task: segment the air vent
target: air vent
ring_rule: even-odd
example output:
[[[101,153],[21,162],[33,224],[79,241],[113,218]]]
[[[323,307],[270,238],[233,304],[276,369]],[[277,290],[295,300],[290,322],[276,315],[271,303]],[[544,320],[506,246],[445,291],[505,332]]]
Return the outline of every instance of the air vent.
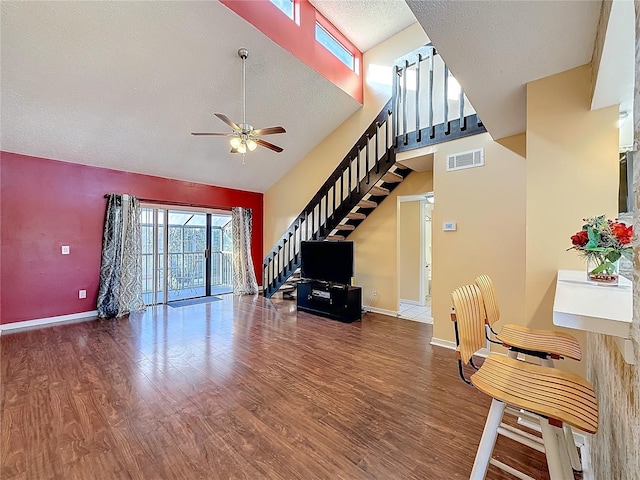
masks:
[[[449,171],[464,169],[482,166],[484,165],[484,148],[474,150],[455,154],[447,156],[446,170]]]

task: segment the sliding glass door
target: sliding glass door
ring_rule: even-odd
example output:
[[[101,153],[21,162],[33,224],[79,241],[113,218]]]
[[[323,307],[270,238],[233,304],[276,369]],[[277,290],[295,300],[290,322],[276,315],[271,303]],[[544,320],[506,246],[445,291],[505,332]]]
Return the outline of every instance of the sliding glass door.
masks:
[[[181,210],[166,209],[149,206],[143,206],[141,214],[143,263],[143,295],[145,303],[149,305],[223,293],[232,292],[231,251],[231,214],[209,212],[189,209]]]
[[[210,279],[212,294],[225,293],[231,293],[233,282],[232,261],[232,233],[231,228],[232,224],[230,216],[226,217],[218,216],[212,218],[211,233],[211,255],[212,265]]]

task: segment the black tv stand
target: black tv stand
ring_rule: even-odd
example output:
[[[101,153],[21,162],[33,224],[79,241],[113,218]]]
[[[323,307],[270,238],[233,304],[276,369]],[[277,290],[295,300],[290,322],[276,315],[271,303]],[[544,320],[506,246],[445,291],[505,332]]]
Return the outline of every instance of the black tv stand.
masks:
[[[361,319],[362,301],[362,295],[361,288],[342,284],[335,284],[310,280],[306,280],[297,284],[297,309],[325,317],[345,322],[352,322]]]

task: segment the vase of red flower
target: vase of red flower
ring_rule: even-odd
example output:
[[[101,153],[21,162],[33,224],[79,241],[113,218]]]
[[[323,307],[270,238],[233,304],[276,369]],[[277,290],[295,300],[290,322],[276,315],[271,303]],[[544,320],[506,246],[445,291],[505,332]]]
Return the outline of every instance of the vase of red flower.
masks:
[[[631,259],[632,247],[633,227],[617,221],[607,220],[604,215],[583,220],[585,223],[580,231],[571,237],[573,246],[569,248],[576,250],[585,258],[587,265],[587,281],[603,285],[618,285],[618,262],[622,255]]]

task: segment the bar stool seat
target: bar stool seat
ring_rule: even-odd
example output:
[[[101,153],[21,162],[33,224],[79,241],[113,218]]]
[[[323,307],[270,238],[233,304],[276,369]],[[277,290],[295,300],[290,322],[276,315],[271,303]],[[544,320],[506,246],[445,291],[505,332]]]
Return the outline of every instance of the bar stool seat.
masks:
[[[508,324],[503,326],[499,332],[493,332],[497,340],[512,351],[533,354],[540,353],[543,357],[547,356],[559,358],[565,357],[580,361],[582,357],[581,347],[577,339],[567,333],[548,330],[537,330],[513,324]],[[491,278],[487,275],[481,275],[474,280],[481,292],[484,302],[486,316],[485,321],[490,329],[500,318],[500,312],[496,292]]]
[[[580,376],[557,369],[526,363],[506,357],[490,355],[477,372],[470,376],[470,380],[477,389],[490,396],[501,401],[537,414],[557,422],[567,423],[588,433],[595,433],[598,425],[598,408],[594,390],[590,384]]]
[[[503,326],[497,335],[498,340],[508,347],[513,347],[523,351],[525,350],[548,353],[552,356],[569,358],[580,361],[582,357],[581,347],[576,338],[563,332],[547,330],[538,330],[512,324],[508,324]]]

